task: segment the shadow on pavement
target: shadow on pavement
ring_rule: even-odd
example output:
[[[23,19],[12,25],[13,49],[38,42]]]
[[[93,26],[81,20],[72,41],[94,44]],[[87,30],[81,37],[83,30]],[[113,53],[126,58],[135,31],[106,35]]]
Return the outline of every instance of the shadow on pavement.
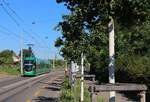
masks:
[[[135,102],[139,102],[140,101],[140,97],[138,96],[139,92],[135,91],[131,92],[133,91],[130,92],[124,91],[120,92],[118,93],[120,93],[124,95],[124,96],[128,98],[128,100],[131,100]]]
[[[62,83],[63,82],[54,82],[47,85],[53,86],[60,87],[61,87]]]
[[[35,98],[37,99],[33,99],[37,102],[58,102],[59,94],[59,93],[61,90],[62,82],[62,78],[58,78],[60,79],[57,79],[52,82],[47,84],[47,86],[43,89],[46,90],[49,94],[50,95],[46,96],[43,95],[42,97],[42,95]],[[42,81],[41,83],[43,83]]]
[[[35,98],[36,102],[58,102],[58,99],[56,98],[49,97],[39,96],[39,98],[38,96],[36,100]]]
[[[62,84],[62,80],[57,80],[53,81],[53,82],[48,84],[48,86],[44,89],[47,89],[51,91],[60,91],[61,89]]]
[[[54,87],[47,87],[44,89],[48,89],[52,91],[60,91],[61,89],[62,88]]]

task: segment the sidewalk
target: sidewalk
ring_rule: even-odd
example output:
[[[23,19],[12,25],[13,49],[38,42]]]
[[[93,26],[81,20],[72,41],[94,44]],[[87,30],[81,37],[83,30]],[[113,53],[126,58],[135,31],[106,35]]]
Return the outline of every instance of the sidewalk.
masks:
[[[64,77],[64,73],[63,75],[58,75],[60,76],[56,78],[53,80],[48,82],[47,86],[43,86],[42,89],[40,89],[41,92],[38,97],[35,98],[31,101],[34,102],[58,102],[58,100],[61,94],[61,91],[62,81]]]

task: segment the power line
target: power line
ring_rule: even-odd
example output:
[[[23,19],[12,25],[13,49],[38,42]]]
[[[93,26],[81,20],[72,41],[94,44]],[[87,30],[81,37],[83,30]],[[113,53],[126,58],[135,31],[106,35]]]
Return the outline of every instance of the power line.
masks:
[[[6,3],[5,0],[2,0],[5,5],[12,11],[21,22],[24,22],[20,16],[14,11],[16,10],[14,10],[10,7],[9,3]]]
[[[21,28],[24,32],[30,36],[31,36],[31,39],[32,37],[35,41],[35,38],[28,33],[28,32],[23,29],[17,21],[8,11],[3,5],[2,2],[0,5],[7,14],[15,23],[19,28]]]
[[[10,37],[10,34],[7,32],[0,30],[1,33],[0,34],[4,34],[3,35],[5,34]],[[18,40],[20,39],[16,36],[15,37],[19,39],[15,39]]]
[[[0,28],[3,29],[4,31],[6,31],[6,32],[4,32],[6,34],[7,31],[7,34],[12,35],[20,39],[20,36],[19,35],[13,32],[7,28],[1,25],[0,25]],[[27,39],[23,38],[24,40],[27,40]],[[3,32],[3,31],[0,31]]]
[[[11,18],[17,25],[19,28],[20,26],[20,25],[14,17],[12,16],[11,15],[8,11],[3,5],[3,4],[1,5],[4,10]],[[8,4],[9,3],[4,2],[6,1],[4,0],[3,1],[6,6],[7,4],[7,6],[18,18],[19,19],[23,22],[22,18],[15,12],[16,11],[12,9]],[[35,38],[28,33],[28,32],[23,29],[24,32],[30,36],[31,36],[31,39],[32,37],[35,41]]]
[[[0,5],[9,17],[14,21],[17,26],[18,27],[26,34],[36,41],[39,45],[40,45],[37,39],[33,36],[32,35],[32,34],[25,30],[21,25],[20,23],[19,25],[19,23],[9,12],[4,6],[1,2]],[[16,15],[18,19],[22,21],[23,25],[24,23],[22,19],[15,11],[16,10],[14,10],[3,0],[3,2],[9,9],[10,10]],[[42,39],[41,38],[37,33],[36,32],[36,36],[35,33],[31,32],[37,37],[37,35],[38,35],[38,39],[40,39],[44,42],[46,42]],[[15,33],[14,35],[16,35]],[[6,30],[6,29],[5,28],[5,30]]]
[[[1,2],[0,5],[10,18],[15,22],[18,27],[20,27],[20,25],[14,17],[12,16],[11,15],[8,11],[3,5]]]
[[[35,40],[36,39],[32,36],[26,31],[22,28],[21,27],[19,23],[17,21],[8,11],[3,5],[2,2],[0,5],[7,14],[15,23],[19,28],[23,29],[24,32],[30,36],[31,36],[31,38]]]
[[[22,29],[24,33],[29,34],[27,35],[31,36],[31,38],[35,40],[36,41],[37,41],[35,37],[33,36],[32,35],[32,34],[22,28],[18,22],[8,11],[3,5],[1,2],[0,7],[1,5],[3,9],[8,15],[16,24],[18,27]],[[17,16],[23,21],[21,17],[17,14],[16,14],[15,10],[11,9],[9,5],[8,7],[8,3],[7,4],[4,0],[2,1],[6,4],[4,5],[7,5],[8,8],[14,13],[15,13],[16,17]],[[34,34],[36,33],[32,33],[36,36],[38,35],[38,39],[40,39],[44,42],[46,42],[42,39],[41,38],[36,32],[37,35]]]

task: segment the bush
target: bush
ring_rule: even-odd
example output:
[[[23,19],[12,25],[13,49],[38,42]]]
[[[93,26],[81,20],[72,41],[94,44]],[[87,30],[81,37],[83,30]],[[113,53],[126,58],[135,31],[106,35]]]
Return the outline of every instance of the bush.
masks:
[[[116,80],[120,82],[128,82],[139,83],[146,84],[150,83],[150,80],[148,80],[150,77],[150,58],[148,57],[144,57],[132,55],[133,56],[121,56],[116,59],[115,64],[116,76]]]
[[[15,68],[5,67],[0,67],[0,73],[5,74],[15,75],[19,75],[20,73],[20,69],[19,68]]]

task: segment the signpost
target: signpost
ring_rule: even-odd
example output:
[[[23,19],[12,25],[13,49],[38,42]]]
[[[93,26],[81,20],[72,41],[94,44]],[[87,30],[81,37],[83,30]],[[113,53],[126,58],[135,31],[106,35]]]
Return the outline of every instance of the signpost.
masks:
[[[81,81],[81,102],[85,101],[84,100],[84,75],[83,77],[84,73],[84,66],[83,68],[84,59],[83,52],[81,55],[81,76],[82,74]]]

